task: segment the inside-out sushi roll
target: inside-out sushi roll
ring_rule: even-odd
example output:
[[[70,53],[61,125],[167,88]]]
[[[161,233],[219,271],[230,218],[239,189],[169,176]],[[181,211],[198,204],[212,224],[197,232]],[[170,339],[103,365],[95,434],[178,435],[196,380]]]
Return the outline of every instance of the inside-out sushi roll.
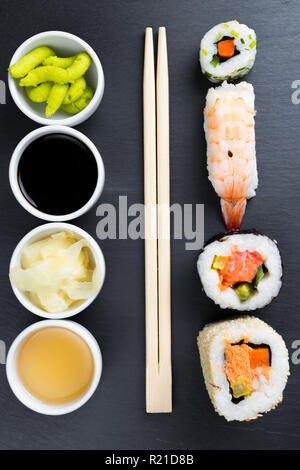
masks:
[[[254,65],[256,54],[256,35],[254,30],[243,24],[239,24],[236,20],[225,23],[221,23],[215,26],[207,32],[201,40],[199,58],[202,71],[212,83],[216,83],[238,79],[246,75]]]
[[[289,371],[288,351],[281,336],[266,323],[255,317],[248,316],[209,324],[199,333],[198,344],[202,368],[205,382],[208,393],[217,413],[224,417],[229,421],[237,420],[241,421],[254,419],[276,407],[282,400],[282,394],[286,384]]]
[[[198,259],[197,266],[202,285],[206,295],[222,308],[229,308],[244,311],[249,311],[261,308],[270,303],[272,299],[278,295],[282,282],[282,266],[280,254],[276,242],[267,237],[252,230],[222,234],[216,237],[205,245]]]

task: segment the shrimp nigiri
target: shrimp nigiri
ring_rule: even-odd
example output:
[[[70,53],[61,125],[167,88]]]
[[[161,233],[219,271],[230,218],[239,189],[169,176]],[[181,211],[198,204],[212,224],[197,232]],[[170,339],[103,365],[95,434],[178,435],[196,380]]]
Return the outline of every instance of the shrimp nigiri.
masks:
[[[254,196],[258,183],[255,148],[254,112],[254,97],[253,86],[245,81],[235,85],[223,82],[222,86],[215,88],[210,88],[207,94],[204,112],[204,127],[207,144],[207,166],[210,180],[216,192],[221,199],[221,210],[226,225],[229,230],[238,230],[241,225],[246,206],[246,200]]]

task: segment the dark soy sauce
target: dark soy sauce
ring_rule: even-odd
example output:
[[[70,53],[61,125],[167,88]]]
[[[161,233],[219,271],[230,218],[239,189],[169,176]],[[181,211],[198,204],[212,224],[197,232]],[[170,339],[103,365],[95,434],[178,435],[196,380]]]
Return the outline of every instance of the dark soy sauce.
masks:
[[[20,159],[18,167],[18,180],[21,191],[28,202],[40,211],[50,215],[63,215],[71,213],[83,207],[91,197],[96,187],[98,176],[97,164],[94,155],[86,145],[72,136],[64,134],[52,133],[41,137],[32,142],[24,151]]]

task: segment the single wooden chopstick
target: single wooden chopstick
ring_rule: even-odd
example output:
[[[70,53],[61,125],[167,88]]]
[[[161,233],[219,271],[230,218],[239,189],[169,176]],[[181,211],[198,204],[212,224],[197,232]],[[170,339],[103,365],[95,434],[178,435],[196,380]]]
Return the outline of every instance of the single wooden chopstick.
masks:
[[[146,315],[145,319],[146,333],[146,408],[148,413],[155,407],[154,386],[157,382],[158,368],[158,297],[157,274],[157,232],[156,209],[157,198],[156,191],[157,180],[156,175],[156,120],[155,97],[155,82],[154,59],[153,37],[152,28],[147,28],[145,34],[144,80],[143,87],[144,119],[144,193],[145,215],[144,229],[145,231],[145,305]]]
[[[170,173],[169,150],[169,89],[168,66],[166,28],[160,26],[158,37],[157,78],[156,86],[157,88],[157,184],[158,206],[158,276],[159,320],[159,356],[160,374],[164,391],[163,401],[162,405],[165,412],[172,412],[172,381],[171,358],[171,315],[170,270]]]
[[[166,28],[159,28],[156,91],[155,97],[154,53],[153,44],[153,34],[151,28],[147,28],[145,36],[144,85],[144,164],[145,208],[145,267],[146,301],[146,410],[150,413],[172,412],[172,381],[171,358],[171,313],[170,290],[170,244],[169,177],[169,97]]]

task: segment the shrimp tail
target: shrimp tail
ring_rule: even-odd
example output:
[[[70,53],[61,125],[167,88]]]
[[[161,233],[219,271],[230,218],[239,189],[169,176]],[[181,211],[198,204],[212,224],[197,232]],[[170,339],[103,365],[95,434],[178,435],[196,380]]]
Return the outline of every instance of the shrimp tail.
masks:
[[[235,230],[239,230],[242,222],[245,211],[247,200],[246,202],[246,198],[242,198],[235,200],[231,200],[221,199],[221,209],[224,221],[228,230],[232,231]]]

